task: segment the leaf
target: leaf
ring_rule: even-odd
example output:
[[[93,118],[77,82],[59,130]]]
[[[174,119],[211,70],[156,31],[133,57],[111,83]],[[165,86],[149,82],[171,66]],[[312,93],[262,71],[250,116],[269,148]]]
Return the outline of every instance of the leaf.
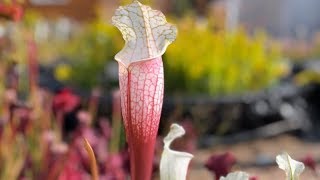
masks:
[[[280,155],[277,155],[276,160],[277,163],[280,169],[284,170],[286,172],[287,180],[299,180],[299,175],[303,172],[305,167],[303,163],[295,160],[290,157],[286,152],[285,152]]]
[[[244,172],[238,171],[239,172],[234,172],[230,173],[225,177],[221,177],[220,180],[249,180],[249,176],[248,174]]]
[[[163,180],[185,180],[186,178],[188,167],[190,161],[193,157],[193,155],[185,152],[182,152],[174,151],[170,149],[170,145],[175,139],[180,137],[184,135],[185,131],[182,126],[181,126],[177,124],[172,124],[170,128],[170,132],[168,134],[164,139],[164,151],[163,151],[160,163],[160,179]]]
[[[90,144],[86,138],[83,139],[84,145],[84,146],[88,154],[90,162],[91,173],[92,175],[92,180],[97,180],[99,179],[97,163],[94,152]]]
[[[112,18],[112,22],[121,32],[126,43],[124,47],[114,58],[128,67],[130,63],[151,59],[156,58],[162,55],[165,51],[168,45],[176,39],[177,30],[175,26],[171,24],[167,23],[165,16],[159,11],[151,9],[149,6],[142,5],[140,2],[136,1],[126,6],[120,7],[116,10],[115,14]]]

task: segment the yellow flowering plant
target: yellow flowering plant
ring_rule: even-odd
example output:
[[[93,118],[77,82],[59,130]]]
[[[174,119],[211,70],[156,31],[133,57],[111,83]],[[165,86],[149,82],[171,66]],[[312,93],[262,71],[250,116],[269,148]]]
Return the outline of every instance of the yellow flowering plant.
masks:
[[[177,41],[167,52],[165,56],[166,59],[165,64],[167,70],[166,73],[167,88],[172,92],[195,94],[196,93],[202,93],[209,94],[213,96],[235,94],[259,90],[267,87],[276,82],[286,71],[286,66],[281,59],[280,51],[277,45],[268,43],[265,33],[258,33],[252,37],[246,34],[244,30],[240,29],[233,32],[226,32],[224,31],[216,32],[211,29],[209,25],[198,23],[194,18],[183,18],[178,25],[178,28],[181,29]]]

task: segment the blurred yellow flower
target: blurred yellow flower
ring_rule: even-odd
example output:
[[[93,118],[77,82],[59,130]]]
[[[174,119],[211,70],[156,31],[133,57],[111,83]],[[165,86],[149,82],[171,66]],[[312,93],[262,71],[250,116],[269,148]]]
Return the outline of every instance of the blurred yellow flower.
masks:
[[[64,64],[59,64],[55,69],[54,74],[55,78],[60,81],[65,81],[69,79],[71,74],[72,69],[71,69],[70,65]]]

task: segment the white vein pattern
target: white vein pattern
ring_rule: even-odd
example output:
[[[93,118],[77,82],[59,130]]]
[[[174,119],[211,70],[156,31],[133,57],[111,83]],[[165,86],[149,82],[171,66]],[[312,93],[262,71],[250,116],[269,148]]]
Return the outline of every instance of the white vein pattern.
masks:
[[[177,30],[175,26],[171,24],[167,23],[166,19],[162,12],[152,9],[148,6],[142,5],[139,1],[135,1],[127,6],[120,7],[116,10],[115,14],[112,18],[112,22],[121,32],[126,43],[124,47],[115,57],[116,60],[122,63],[127,67],[132,63],[159,57],[164,53],[168,45],[176,39]]]

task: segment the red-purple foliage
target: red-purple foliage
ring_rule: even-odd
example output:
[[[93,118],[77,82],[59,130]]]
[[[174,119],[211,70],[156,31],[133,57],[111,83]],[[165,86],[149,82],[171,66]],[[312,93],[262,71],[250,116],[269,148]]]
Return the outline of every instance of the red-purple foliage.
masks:
[[[234,155],[229,152],[225,152],[227,153],[221,154],[213,155],[209,158],[205,164],[205,167],[209,170],[215,174],[215,176],[216,180],[220,180],[218,179],[222,176],[226,176],[231,170],[231,169],[236,162],[236,157],[235,159]]]
[[[250,175],[249,180],[257,180],[260,179],[256,176],[251,176]]]
[[[105,162],[105,170],[106,178],[112,180],[125,180],[126,178],[126,174],[123,168],[123,159],[122,154],[109,154],[109,155],[106,161]]]
[[[0,3],[0,16],[1,16],[14,21],[18,21],[22,19],[23,15],[23,10],[22,6],[21,6],[17,4],[8,4]]]
[[[65,88],[67,89],[63,89],[57,94],[56,94],[53,100],[53,108],[55,112],[61,111],[59,112],[67,113],[73,111],[76,107],[80,105],[80,98],[76,95],[69,89]]]
[[[62,171],[60,173],[58,180],[78,180],[83,179],[84,176],[85,178],[85,172],[81,166],[81,158],[78,153],[74,150],[70,150],[68,158],[64,166]]]
[[[306,167],[310,168],[311,170],[316,171],[316,162],[313,156],[309,155],[305,156],[302,160],[302,161]]]

